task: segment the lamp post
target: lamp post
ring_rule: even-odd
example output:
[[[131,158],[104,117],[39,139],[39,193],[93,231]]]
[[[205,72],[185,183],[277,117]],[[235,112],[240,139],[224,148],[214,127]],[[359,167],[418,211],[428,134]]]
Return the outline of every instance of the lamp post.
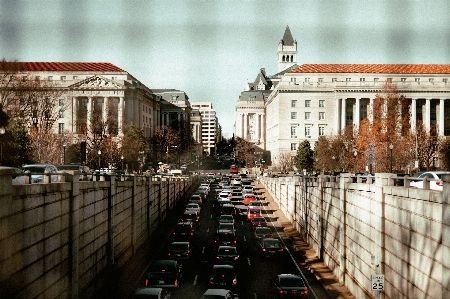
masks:
[[[121,155],[121,168],[123,172],[124,170],[124,165],[123,167],[124,163],[124,157],[125,156]]]
[[[389,146],[390,152],[390,173],[392,173],[392,155],[393,145],[392,142]]]
[[[64,155],[63,156],[63,164],[66,164],[66,151],[67,141],[63,141],[63,143],[62,143]]]
[[[99,174],[100,172],[101,158],[101,150],[98,150],[98,160],[99,158],[98,162]]]
[[[356,164],[357,152],[355,149],[354,154],[354,172],[356,175]]]
[[[335,156],[332,156],[332,170],[334,176],[335,166]]]
[[[2,164],[3,160],[3,142],[1,142],[0,145],[0,165]],[[2,127],[4,126],[0,127],[0,136],[3,136],[4,135],[6,131],[4,127]]]

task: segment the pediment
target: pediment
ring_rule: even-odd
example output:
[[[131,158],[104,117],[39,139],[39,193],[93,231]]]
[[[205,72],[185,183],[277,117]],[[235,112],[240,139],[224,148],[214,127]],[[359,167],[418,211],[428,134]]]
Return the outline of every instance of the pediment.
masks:
[[[123,89],[125,85],[119,84],[119,83],[101,76],[96,75],[76,83],[71,86],[74,89]]]

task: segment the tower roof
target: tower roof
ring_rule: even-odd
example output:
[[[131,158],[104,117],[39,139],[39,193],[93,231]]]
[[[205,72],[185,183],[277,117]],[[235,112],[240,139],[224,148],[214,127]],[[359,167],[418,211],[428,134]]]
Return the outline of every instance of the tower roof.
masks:
[[[287,26],[283,37],[282,41],[284,45],[294,45],[294,40],[292,36],[291,32],[289,28],[289,26]]]

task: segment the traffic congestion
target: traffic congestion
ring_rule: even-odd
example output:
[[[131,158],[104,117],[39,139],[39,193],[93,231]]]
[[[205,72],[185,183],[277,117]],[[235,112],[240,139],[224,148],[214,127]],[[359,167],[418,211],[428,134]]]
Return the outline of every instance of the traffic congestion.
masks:
[[[298,261],[302,259],[301,252],[289,252],[289,241],[282,238],[279,233],[283,229],[276,224],[276,218],[261,193],[255,181],[244,174],[226,174],[210,173],[202,177],[200,186],[187,200],[184,210],[164,245],[152,261],[141,287],[135,291],[134,298],[198,299],[219,298],[298,298],[318,298],[300,268]],[[144,297],[145,292],[161,292],[153,297]]]

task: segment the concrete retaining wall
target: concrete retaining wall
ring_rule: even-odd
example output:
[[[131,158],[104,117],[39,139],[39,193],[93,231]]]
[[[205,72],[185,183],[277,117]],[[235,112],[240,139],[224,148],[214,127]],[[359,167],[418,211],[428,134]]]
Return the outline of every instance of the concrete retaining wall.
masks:
[[[434,191],[394,186],[390,174],[376,174],[374,184],[353,183],[348,173],[336,178],[324,176],[310,179],[297,177],[275,178],[262,178],[261,181],[285,215],[299,231],[310,245],[346,287],[358,298],[450,298],[450,208],[450,183],[444,182],[444,191]],[[371,291],[371,274],[385,274],[384,292]]]
[[[168,179],[153,180],[149,177],[130,176],[126,180],[116,181],[114,177],[102,177],[100,181],[78,181],[80,176],[67,174],[64,182],[60,183],[23,185],[11,185],[12,172],[4,167],[0,172],[0,298],[84,298],[89,296],[96,288],[104,283],[103,279],[109,271],[120,267],[132,257],[136,249],[146,241],[150,233],[165,219],[168,210],[172,209],[197,178],[193,176]]]

